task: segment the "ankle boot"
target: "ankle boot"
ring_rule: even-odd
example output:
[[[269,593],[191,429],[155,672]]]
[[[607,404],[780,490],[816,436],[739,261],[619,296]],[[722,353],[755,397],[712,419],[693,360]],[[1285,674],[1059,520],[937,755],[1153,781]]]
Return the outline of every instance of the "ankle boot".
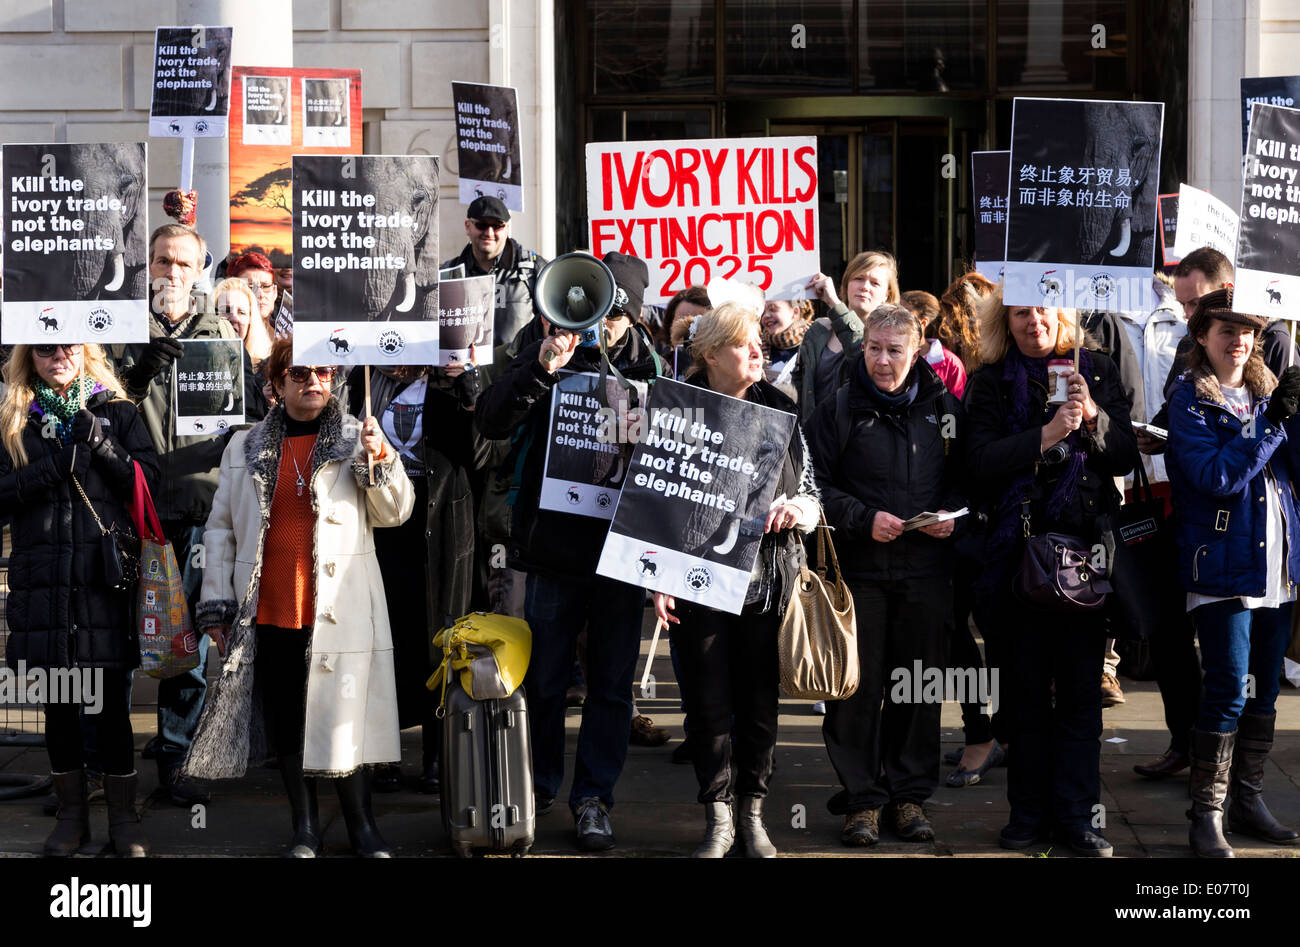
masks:
[[[1190,794],[1193,807],[1187,812],[1191,822],[1189,833],[1189,843],[1197,857],[1218,858],[1230,858],[1236,855],[1223,836],[1223,808],[1227,793],[1236,731],[1224,733],[1193,730],[1190,749]]]
[[[58,802],[56,826],[44,843],[45,856],[66,857],[75,854],[81,846],[90,841],[89,816],[85,768],[62,773],[52,773],[54,791]]]
[[[391,852],[381,836],[375,823],[372,809],[368,770],[364,765],[348,776],[334,779],[351,846],[358,856],[368,858],[391,858]]]
[[[1229,829],[1275,844],[1291,844],[1300,839],[1300,833],[1281,825],[1271,814],[1262,800],[1264,765],[1273,744],[1276,714],[1263,715],[1242,715],[1238,722],[1239,728],[1234,750],[1230,784],[1231,801],[1227,812]]]
[[[117,775],[105,774],[103,778],[105,797],[108,810],[109,836],[114,849],[119,857],[146,857],[150,851],[150,845],[142,830],[140,817],[136,805],[136,794],[138,783],[138,774],[134,771],[128,775]]]
[[[317,779],[303,776],[303,754],[280,756],[280,769],[291,809],[294,834],[285,856],[295,858],[313,858],[319,855],[322,847],[317,798]]]
[[[731,849],[735,839],[735,829],[730,804],[722,802],[713,802],[705,805],[706,813],[706,834],[701,846],[694,851],[692,858],[723,858]]]
[[[763,797],[751,796],[743,796],[740,800],[740,806],[738,818],[738,833],[745,857],[750,858],[771,858],[776,857],[777,851],[768,836],[762,820]]]

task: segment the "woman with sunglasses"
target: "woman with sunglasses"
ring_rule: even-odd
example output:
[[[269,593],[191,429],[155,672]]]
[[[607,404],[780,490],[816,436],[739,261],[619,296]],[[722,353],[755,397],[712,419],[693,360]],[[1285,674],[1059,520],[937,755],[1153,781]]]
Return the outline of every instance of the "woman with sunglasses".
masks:
[[[374,417],[361,422],[345,413],[331,389],[334,368],[291,366],[292,339],[275,341],[265,367],[278,399],[265,420],[233,436],[223,455],[216,495],[204,538],[207,560],[197,622],[227,658],[221,676],[206,704],[185,766],[187,775],[211,779],[243,776],[247,766],[277,755],[294,820],[290,857],[316,857],[322,844],[314,777],[334,778],[352,848],[362,857],[391,857],[373,819],[366,766],[400,760],[392,639],[372,528],[400,526],[412,513],[414,492],[396,450],[386,442]]]
[[[16,345],[3,373],[7,385],[0,403],[0,515],[11,519],[12,550],[9,567],[7,664],[12,670],[75,669],[94,682],[94,690],[83,690],[87,712],[95,714],[93,760],[86,760],[80,703],[50,703],[45,706],[46,742],[59,807],[56,826],[44,844],[45,855],[71,856],[90,840],[86,764],[96,762],[103,768],[110,837],[117,854],[139,858],[150,851],[135,808],[137,781],[128,699],[128,679],[139,662],[139,644],[133,620],[134,578],[120,574],[120,561],[104,541],[103,530],[130,530],[129,502],[138,460],[148,482],[156,482],[159,467],[150,437],[133,403],[125,399],[99,345]]]

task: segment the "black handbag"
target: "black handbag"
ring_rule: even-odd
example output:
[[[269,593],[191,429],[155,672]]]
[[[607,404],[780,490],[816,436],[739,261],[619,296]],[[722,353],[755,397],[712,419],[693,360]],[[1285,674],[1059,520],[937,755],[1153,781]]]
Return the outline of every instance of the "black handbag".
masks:
[[[1047,533],[1035,536],[1031,533],[1028,500],[1022,503],[1022,522],[1025,544],[1020,568],[1013,583],[1016,594],[1025,602],[1047,610],[1073,612],[1098,611],[1103,607],[1112,588],[1108,578],[1108,562],[1102,562],[1104,550],[1095,550],[1082,538],[1060,533]]]
[[[1166,518],[1163,500],[1153,497],[1145,470],[1140,463],[1134,470],[1133,499],[1112,518],[1103,535],[1111,565],[1110,576],[1114,592],[1107,604],[1107,612],[1114,638],[1143,640],[1151,638],[1165,622],[1183,621],[1185,596],[1176,571],[1177,553],[1171,525]]]
[[[116,524],[106,528],[78,480],[73,476],[73,483],[92,515],[101,533],[101,560],[105,584],[111,588],[127,588],[138,584],[140,571],[141,543],[139,538],[131,528],[124,529]]]

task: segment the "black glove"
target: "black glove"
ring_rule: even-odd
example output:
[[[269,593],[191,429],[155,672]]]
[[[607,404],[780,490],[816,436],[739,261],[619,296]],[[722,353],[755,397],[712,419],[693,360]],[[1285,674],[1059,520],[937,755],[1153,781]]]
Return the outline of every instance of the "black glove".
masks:
[[[1300,366],[1291,366],[1283,371],[1274,390],[1264,413],[1265,419],[1276,425],[1280,425],[1300,410]]]
[[[183,354],[183,347],[181,343],[168,337],[156,337],[151,339],[138,360],[127,372],[125,379],[130,387],[138,392],[144,390],[160,372]]]
[[[62,448],[55,458],[56,464],[65,477],[70,474],[76,476],[78,480],[83,482],[89,469],[91,458],[91,452],[84,443],[74,443]]]
[[[467,366],[462,374],[453,380],[453,386],[462,407],[469,409],[473,408],[482,389],[480,374],[474,366]]]
[[[104,439],[103,431],[98,417],[93,414],[90,410],[83,408],[75,414],[71,420],[72,428],[72,442],[78,444],[86,444],[93,448],[98,447]]]

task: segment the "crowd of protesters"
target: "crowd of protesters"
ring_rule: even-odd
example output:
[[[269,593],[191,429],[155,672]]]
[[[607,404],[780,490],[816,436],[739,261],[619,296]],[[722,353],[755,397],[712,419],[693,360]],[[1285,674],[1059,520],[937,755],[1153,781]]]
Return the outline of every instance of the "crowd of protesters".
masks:
[[[538,815],[551,811],[565,776],[565,722],[580,635],[584,694],[569,805],[582,851],[616,846],[611,811],[630,740],[659,730],[636,712],[632,684],[647,606],[668,626],[686,719],[683,755],[696,772],[706,832],[697,857],[776,855],[761,812],[772,776],[778,717],[777,631],[809,538],[825,519],[855,603],[861,683],[855,695],[826,705],[823,736],[841,788],[826,804],[844,819],[843,844],[871,847],[887,829],[908,842],[935,839],[925,807],[941,779],[940,702],[897,698],[893,671],[914,666],[1001,672],[998,696],[962,698],[964,747],[949,756],[948,786],[969,786],[1005,762],[1010,817],[1000,844],[1026,850],[1052,838],[1081,857],[1112,854],[1097,820],[1102,707],[1124,700],[1115,675],[1113,608],[1069,610],[1025,593],[1024,568],[1032,536],[1095,548],[1123,505],[1125,479],[1139,468],[1171,510],[1179,590],[1159,589],[1163,606],[1150,643],[1171,743],[1161,759],[1134,767],[1143,779],[1189,773],[1191,850],[1204,857],[1231,857],[1223,826],[1279,844],[1300,838],[1270,815],[1261,795],[1300,564],[1300,509],[1295,496],[1300,375],[1286,331],[1233,308],[1231,264],[1214,250],[1198,250],[1156,281],[1153,310],[1113,314],[1004,304],[1000,286],[971,271],[944,288],[901,288],[895,258],[879,250],[857,255],[838,280],[812,273],[806,300],[766,299],[752,288],[723,302],[698,285],[675,295],[659,320],[643,319],[647,264],[616,252],[604,258],[620,289],[598,349],[548,325],[532,294],[544,260],[510,237],[510,212],[493,197],[469,205],[464,253],[442,265],[497,280],[494,363],[376,370],[366,403],[361,378],[292,362],[292,297],[263,253],[235,256],[209,292],[195,292],[212,262],[197,231],[171,223],[151,235],[148,264],[157,297],[147,345],[14,346],[0,403],[0,512],[12,522],[9,665],[104,670],[106,710],[94,719],[57,704],[47,708],[47,735],[58,808],[46,855],[72,855],[89,839],[88,796],[102,785],[117,853],[145,855],[129,711],[131,670],[139,665],[128,587],[108,574],[101,536],[125,523],[135,477],[145,477],[178,560],[201,641],[199,667],[159,687],[157,734],[143,753],[157,762],[160,792],[180,806],[205,798],[193,780],[237,776],[269,758],[277,759],[293,819],[289,855],[312,858],[322,849],[316,782],[334,780],[352,848],[367,858],[389,855],[372,811],[371,792],[400,784],[400,729],[423,729],[419,790],[437,794],[442,776],[435,697],[427,690],[432,636],[454,618],[479,608],[526,618],[533,640],[526,690]],[[603,350],[621,376],[647,386],[663,376],[796,415],[742,613],[735,616],[595,575],[606,522],[538,508],[551,395],[559,369],[600,371]],[[178,436],[171,393],[173,364],[193,337],[243,340],[248,429],[211,436]],[[207,694],[207,643],[222,654],[220,683]],[[336,682],[347,675],[363,692],[340,699]],[[909,518],[969,510],[913,529]]]

